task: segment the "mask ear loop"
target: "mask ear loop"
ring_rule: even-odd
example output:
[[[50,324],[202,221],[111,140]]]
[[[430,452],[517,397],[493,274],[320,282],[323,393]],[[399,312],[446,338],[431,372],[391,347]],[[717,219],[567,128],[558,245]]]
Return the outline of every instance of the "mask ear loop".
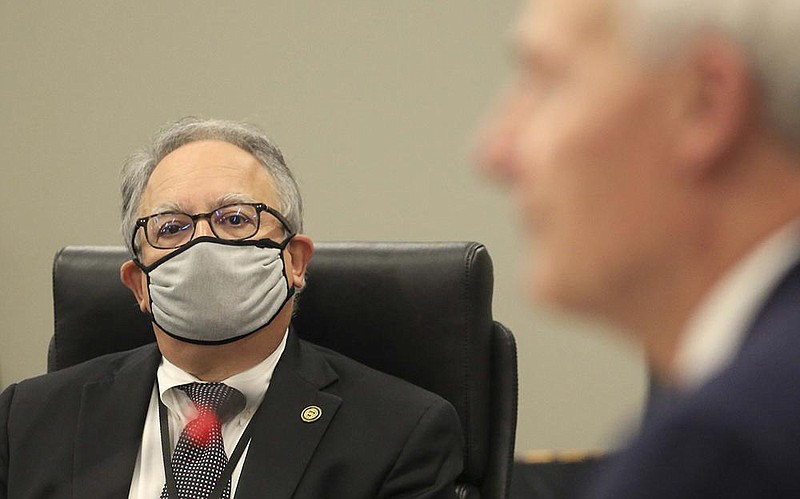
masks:
[[[284,258],[283,251],[285,251],[291,241],[297,234],[296,232],[290,232],[289,234],[280,245],[281,253],[281,258],[283,262],[284,272],[287,284],[287,288],[289,291],[286,301],[297,292],[301,292],[305,285],[297,286],[292,284],[291,288],[288,284],[288,275],[285,275],[288,271],[285,259]]]
[[[288,294],[286,301],[295,293],[295,290],[299,290],[303,288],[303,286],[296,286],[293,284],[289,287],[288,276],[288,271],[286,261],[283,254],[291,240],[298,234],[294,232],[290,232],[281,243],[276,243],[269,239],[264,239],[256,240],[256,246],[260,248],[274,248],[280,250],[280,256],[283,266],[283,272]]]
[[[298,234],[294,232],[289,232],[287,236],[279,243],[276,242],[268,238],[254,240],[256,246],[260,248],[274,248],[282,250],[285,250],[289,243]]]

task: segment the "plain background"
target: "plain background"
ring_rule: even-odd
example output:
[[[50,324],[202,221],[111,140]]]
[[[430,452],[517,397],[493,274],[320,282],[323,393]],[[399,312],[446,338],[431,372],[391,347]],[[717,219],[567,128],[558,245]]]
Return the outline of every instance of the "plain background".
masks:
[[[495,264],[494,316],[512,329],[518,340],[521,383],[517,450],[605,447],[615,442],[636,424],[646,381],[641,360],[601,327],[531,306],[521,275],[524,247],[513,207],[502,191],[478,176],[470,160],[473,138],[495,94],[510,75],[508,32],[519,7],[517,0],[434,2],[428,0],[323,2],[309,0],[228,2],[150,1],[125,2],[105,1],[57,2],[0,0],[0,169],[0,258],[0,387],[45,371],[46,345],[52,333],[51,263],[54,253],[64,245],[120,245],[118,175],[123,158],[142,146],[165,123],[187,115],[249,120],[264,128],[282,149],[301,186],[306,204],[306,232],[315,240],[477,240],[487,245]]]

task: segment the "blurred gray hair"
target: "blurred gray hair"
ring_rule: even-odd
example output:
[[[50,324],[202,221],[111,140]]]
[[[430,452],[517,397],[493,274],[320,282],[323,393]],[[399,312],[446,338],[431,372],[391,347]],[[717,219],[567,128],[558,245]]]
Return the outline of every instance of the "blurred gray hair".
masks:
[[[168,125],[160,131],[147,148],[129,157],[123,165],[121,173],[122,217],[121,230],[124,242],[131,255],[135,256],[135,250],[131,244],[143,192],[154,169],[162,159],[175,150],[189,143],[206,140],[217,140],[230,143],[253,155],[266,169],[274,182],[280,204],[279,210],[289,222],[291,231],[299,233],[303,231],[303,207],[299,189],[293,175],[286,165],[282,153],[259,128],[248,123],[222,120],[187,117]]]
[[[620,11],[627,19],[627,27],[636,44],[647,56],[661,58],[677,56],[698,36],[707,31],[718,32],[735,42],[744,52],[755,80],[759,86],[763,96],[764,115],[770,125],[796,148],[800,150],[800,52],[797,48],[797,37],[800,32],[800,3],[796,0],[618,0]]]

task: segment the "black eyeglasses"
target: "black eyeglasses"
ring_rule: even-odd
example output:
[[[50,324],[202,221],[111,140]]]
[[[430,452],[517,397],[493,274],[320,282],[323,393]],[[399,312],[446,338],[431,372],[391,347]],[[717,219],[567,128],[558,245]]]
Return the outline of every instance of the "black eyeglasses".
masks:
[[[132,238],[132,246],[136,248],[135,239],[139,228],[143,228],[147,242],[153,247],[159,249],[175,249],[191,241],[195,233],[198,219],[206,218],[214,235],[221,239],[234,241],[247,239],[257,235],[261,228],[266,235],[276,229],[281,229],[283,240],[292,235],[287,220],[277,211],[263,203],[236,203],[222,206],[208,213],[189,214],[175,211],[158,213],[138,219]]]

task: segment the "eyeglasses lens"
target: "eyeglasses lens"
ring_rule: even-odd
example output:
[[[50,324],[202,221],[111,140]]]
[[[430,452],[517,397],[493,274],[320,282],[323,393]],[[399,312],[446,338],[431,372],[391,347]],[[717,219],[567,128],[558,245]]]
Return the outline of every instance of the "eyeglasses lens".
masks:
[[[161,249],[171,249],[176,248],[189,242],[194,234],[197,221],[201,218],[206,218],[211,227],[213,234],[219,238],[229,240],[240,240],[247,239],[259,233],[263,236],[278,241],[284,236],[285,231],[282,223],[267,211],[261,212],[254,206],[250,204],[233,204],[218,208],[211,213],[192,216],[184,213],[164,213],[151,216],[147,221],[145,232],[147,240],[151,246]]]

